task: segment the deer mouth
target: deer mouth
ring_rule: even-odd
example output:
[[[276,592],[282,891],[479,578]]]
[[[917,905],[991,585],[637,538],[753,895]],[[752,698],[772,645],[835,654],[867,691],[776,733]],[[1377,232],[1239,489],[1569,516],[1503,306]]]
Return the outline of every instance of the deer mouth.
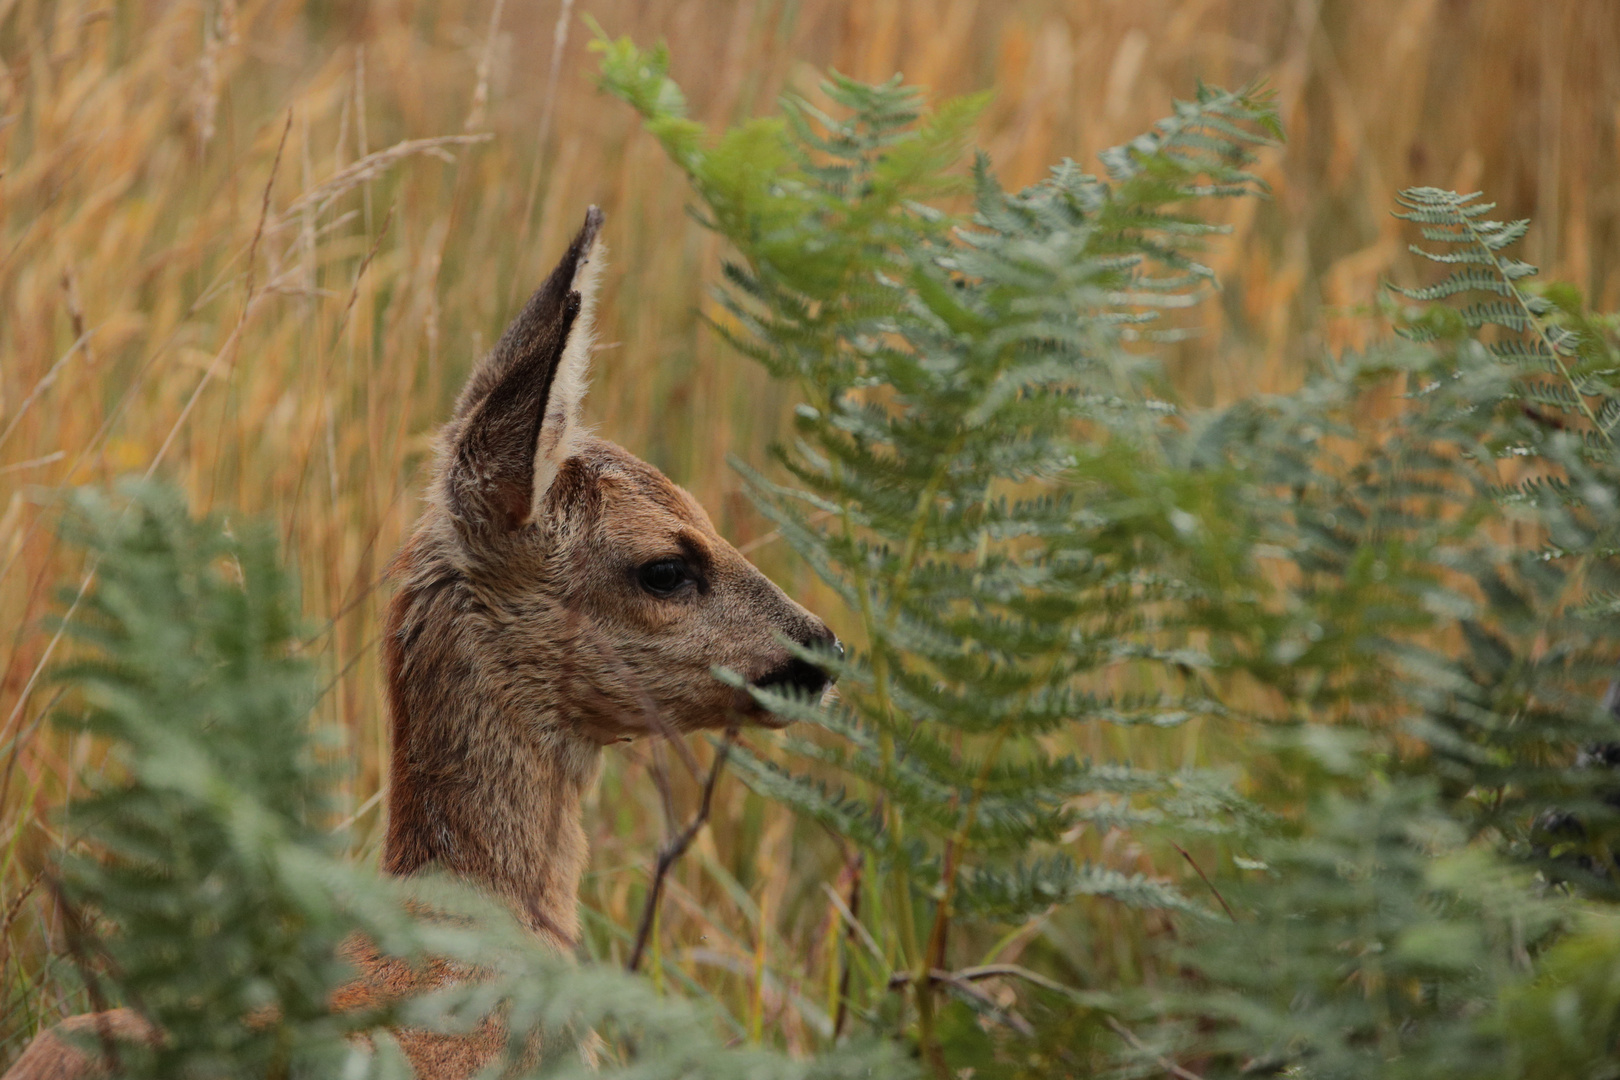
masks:
[[[751,687],[797,696],[810,701],[818,701],[833,681],[828,673],[816,665],[794,656],[750,683]],[[761,726],[780,729],[791,723],[790,719],[776,715],[749,696],[747,713],[750,719]]]

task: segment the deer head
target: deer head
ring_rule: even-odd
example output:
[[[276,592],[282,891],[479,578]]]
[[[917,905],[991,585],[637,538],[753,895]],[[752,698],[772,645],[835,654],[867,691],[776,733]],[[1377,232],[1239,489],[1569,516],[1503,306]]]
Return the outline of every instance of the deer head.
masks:
[[[594,775],[599,746],[641,734],[773,721],[749,694],[715,678],[714,668],[729,669],[753,684],[821,693],[828,676],[789,647],[836,648],[836,639],[822,622],[784,594],[718,534],[700,505],[660,471],[581,427],[595,290],[602,262],[596,241],[603,217],[594,207],[559,264],[472,374],[443,433],[422,519],[399,557],[385,641],[394,736],[386,868],[404,874],[434,861],[492,886],[527,910],[535,926],[571,937],[573,896],[584,855],[576,797]]]

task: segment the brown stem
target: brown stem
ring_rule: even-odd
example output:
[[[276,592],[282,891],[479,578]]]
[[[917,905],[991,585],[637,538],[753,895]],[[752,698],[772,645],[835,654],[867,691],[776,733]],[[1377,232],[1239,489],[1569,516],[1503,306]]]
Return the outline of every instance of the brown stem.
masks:
[[[945,973],[952,984],[961,981],[973,982],[989,978],[1014,977],[1055,992],[1074,997],[1082,992],[1020,965],[1003,963],[975,966]],[[901,972],[890,977],[890,988],[897,988],[904,985],[912,979],[910,972]],[[930,977],[940,981],[939,968]]]
[[[847,863],[850,876],[849,897],[845,906],[850,915],[845,927],[845,938],[853,952],[857,937],[855,919],[859,918],[864,854],[857,850]],[[847,1004],[853,965],[845,963],[841,968],[838,987],[838,1000],[834,1018],[833,1037],[835,1042],[841,1035],[848,1013]]]
[[[1105,1021],[1109,1027],[1132,1047],[1140,1052],[1150,1052],[1142,1041],[1129,1029],[1112,1016],[1107,1016]],[[1162,1055],[1155,1055],[1155,1060],[1164,1071],[1178,1080],[1204,1080],[1201,1076],[1176,1064]]]
[[[929,970],[928,983],[946,985],[975,1000],[999,1021],[1025,1037],[1032,1037],[1036,1030],[1024,1017],[1014,1010],[1003,1008],[984,991],[975,986],[972,979],[959,972],[953,972],[938,968]],[[900,972],[890,977],[890,989],[897,989],[914,984],[917,980],[912,972]],[[990,974],[979,974],[980,979]],[[938,1063],[943,1065],[942,1055]]]
[[[106,1018],[109,1008],[94,967],[85,951],[85,940],[88,936],[81,913],[63,894],[59,881],[53,876],[47,876],[47,885],[63,916],[64,935],[70,956],[80,974],[94,1011],[95,1031],[101,1046],[104,1064],[108,1074],[114,1076],[122,1074],[121,1060],[110,1024]]]
[[[645,901],[631,955],[625,966],[632,973],[638,970],[648,941],[663,889],[665,878],[671,868],[685,853],[696,835],[708,820],[714,791],[719,777],[737,737],[737,728],[733,726],[728,728],[718,749],[704,785],[698,810],[681,831],[668,838],[659,850],[650,889]]]
[[[1171,844],[1193,868],[1197,874],[1206,884],[1229,917],[1234,922],[1238,921],[1234,912],[1220,892],[1189,853],[1178,844],[1171,840]]]

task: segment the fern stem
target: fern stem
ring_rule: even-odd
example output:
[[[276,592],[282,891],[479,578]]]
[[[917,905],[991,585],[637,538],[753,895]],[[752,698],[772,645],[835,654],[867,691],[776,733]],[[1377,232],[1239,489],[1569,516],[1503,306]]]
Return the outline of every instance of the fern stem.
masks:
[[[997,762],[1010,725],[1004,721],[996,730],[989,750],[972,784],[968,805],[959,818],[957,827],[945,845],[942,874],[942,895],[936,907],[935,919],[931,928],[926,957],[929,968],[945,967],[944,956],[954,897],[958,885],[960,853],[966,844],[968,831],[972,828],[987,782],[990,769]]]
[[[883,721],[879,734],[884,783],[892,781],[896,750],[893,734],[893,704],[888,691],[889,669],[884,633],[872,601],[872,586],[859,560],[851,560],[850,567],[859,601],[859,611],[870,650],[877,711]],[[907,882],[892,860],[886,874],[897,910],[902,938],[901,945],[906,968],[912,967],[919,953],[914,916]],[[898,857],[904,846],[904,824],[902,811],[890,801],[885,801],[879,798],[889,849]],[[846,501],[842,506],[839,518],[845,543],[854,546],[856,529],[851,515],[850,504]],[[833,463],[834,478],[841,485],[844,481],[842,466]]]
[[[908,878],[900,874],[893,875],[905,951],[913,969],[912,986],[917,1005],[919,1048],[925,1060],[945,1080],[951,1075],[934,1035],[933,989],[929,951],[919,940]],[[918,499],[900,563],[892,579],[898,584],[889,597],[890,620],[897,619],[910,585],[917,560],[921,554],[928,517],[950,465],[963,446],[966,433],[958,431],[947,450],[938,457],[938,463]],[[884,728],[882,740],[885,783],[892,782],[895,755],[893,706],[888,687],[889,675],[886,649],[874,649],[874,676]],[[893,814],[892,838],[897,851],[901,848],[901,810],[891,802],[889,811]],[[945,911],[949,900],[943,899],[936,913],[935,932],[939,929],[939,914]]]

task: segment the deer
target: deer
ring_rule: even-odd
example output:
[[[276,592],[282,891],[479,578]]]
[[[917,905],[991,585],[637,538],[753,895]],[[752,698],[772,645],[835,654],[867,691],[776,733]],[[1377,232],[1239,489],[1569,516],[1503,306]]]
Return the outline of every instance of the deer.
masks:
[[[447,872],[499,900],[541,944],[566,955],[578,945],[577,892],[589,855],[582,810],[607,746],[654,734],[673,735],[738,725],[781,726],[782,721],[760,705],[750,687],[820,696],[832,685],[827,664],[805,658],[842,654],[829,626],[787,595],[720,536],[698,501],[653,466],[584,427],[582,416],[602,267],[601,212],[593,205],[563,256],[487,355],[474,366],[437,443],[418,521],[390,567],[394,588],[384,622],[384,665],[391,740],[382,870],[406,878],[433,870]],[[162,1034],[131,1009],[72,1017],[36,1037],[3,1080],[66,1080],[107,1074],[104,1056],[86,1052],[66,1032],[151,1041]],[[344,949],[358,976],[333,997],[334,1010],[361,1010],[404,999],[470,975],[442,961],[414,966],[353,940]],[[393,1032],[420,1080],[466,1080],[502,1051],[507,1036],[495,1017],[468,1035],[403,1028]],[[716,668],[742,675],[742,687],[716,677]]]

